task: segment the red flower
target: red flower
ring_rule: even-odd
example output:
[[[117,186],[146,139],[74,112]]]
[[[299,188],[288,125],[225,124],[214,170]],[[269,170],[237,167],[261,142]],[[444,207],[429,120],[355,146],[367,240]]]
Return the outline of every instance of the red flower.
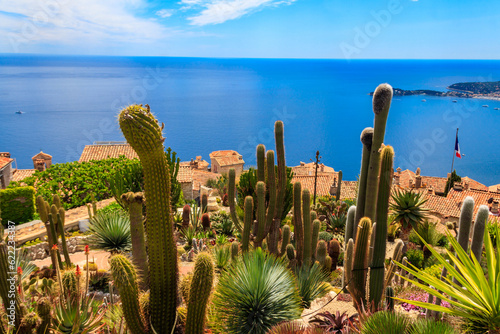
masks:
[[[59,245],[55,244],[52,246],[52,250],[57,251],[58,250],[58,246]]]
[[[81,275],[81,271],[79,265],[77,265],[76,268],[76,276],[80,276]]]
[[[89,245],[85,245],[85,254],[88,255],[89,253]]]
[[[18,275],[22,275],[23,271],[21,267],[19,266],[17,269],[17,273]]]
[[[216,242],[215,240],[210,240],[211,245],[213,246],[217,243]]]

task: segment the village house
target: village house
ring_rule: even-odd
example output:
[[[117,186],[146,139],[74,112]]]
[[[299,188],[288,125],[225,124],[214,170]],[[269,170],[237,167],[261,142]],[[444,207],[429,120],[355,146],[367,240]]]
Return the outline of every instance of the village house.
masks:
[[[5,189],[11,181],[13,174],[12,162],[15,160],[10,157],[10,153],[6,152],[0,152],[0,189]]]
[[[211,165],[211,172],[216,173],[223,174],[227,175],[230,169],[234,167],[235,171],[236,177],[239,177],[243,171],[244,161],[242,155],[237,152],[233,150],[221,150],[210,153]]]

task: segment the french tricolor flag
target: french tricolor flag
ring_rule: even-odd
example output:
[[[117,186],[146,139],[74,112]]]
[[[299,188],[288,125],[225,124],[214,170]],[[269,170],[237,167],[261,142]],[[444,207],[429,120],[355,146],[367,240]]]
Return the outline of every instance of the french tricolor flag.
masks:
[[[462,156],[460,152],[458,137],[458,134],[456,137],[455,150],[455,154],[457,158],[461,158]]]

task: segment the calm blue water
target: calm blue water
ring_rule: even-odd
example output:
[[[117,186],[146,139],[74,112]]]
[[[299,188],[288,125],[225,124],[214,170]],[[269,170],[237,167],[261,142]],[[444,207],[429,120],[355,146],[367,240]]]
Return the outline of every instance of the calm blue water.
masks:
[[[206,159],[211,151],[222,149],[234,149],[243,154],[247,165],[255,165],[255,147],[259,142],[274,150],[272,124],[277,119],[284,120],[287,165],[294,165],[313,158],[317,149],[321,152],[323,163],[344,171],[344,178],[354,180],[359,170],[361,147],[358,136],[364,127],[372,126],[373,118],[369,93],[380,83],[387,82],[398,88],[443,90],[452,83],[467,81],[500,80],[500,61],[357,60],[348,62],[341,60],[279,60],[116,57],[76,57],[0,55],[0,151],[9,151],[16,158],[19,168],[32,168],[31,157],[41,150],[53,155],[55,162],[77,161],[84,146],[95,141],[124,140],[115,120],[120,108],[131,103],[148,103],[159,119],[165,123],[166,142],[186,161],[200,154]],[[500,153],[498,140],[500,120],[500,101],[458,99],[458,103],[452,103],[450,98],[439,98],[411,96],[394,98],[390,112],[385,143],[395,146],[397,166],[414,170],[420,166],[424,175],[446,176],[450,169],[456,128],[460,127],[459,137],[461,150],[466,156],[454,163],[459,175],[471,177],[487,185],[500,183]],[[25,114],[14,114],[21,109]]]

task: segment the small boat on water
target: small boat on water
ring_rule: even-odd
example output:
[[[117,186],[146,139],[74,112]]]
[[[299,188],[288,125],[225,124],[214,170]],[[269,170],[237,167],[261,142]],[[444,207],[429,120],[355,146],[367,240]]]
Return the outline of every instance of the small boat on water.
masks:
[[[500,110],[500,108],[496,107],[495,106],[494,110]]]
[[[14,112],[17,114],[22,114],[25,112],[19,111]]]
[[[424,99],[422,99],[421,102],[426,102],[426,100]]]
[[[488,105],[483,105],[482,107],[486,108],[490,107]]]
[[[452,100],[453,103],[457,103],[457,100]]]

